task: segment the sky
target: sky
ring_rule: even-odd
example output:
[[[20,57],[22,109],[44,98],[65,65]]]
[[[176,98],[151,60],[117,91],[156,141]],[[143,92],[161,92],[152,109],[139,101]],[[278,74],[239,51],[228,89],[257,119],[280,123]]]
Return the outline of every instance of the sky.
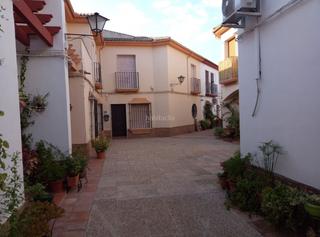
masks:
[[[222,19],[221,12],[221,0],[71,0],[75,11],[79,13],[91,13],[98,12],[111,20],[106,23],[105,29],[137,36],[160,37],[169,36],[180,43],[199,54],[212,61],[217,63],[223,59],[223,42],[215,38],[212,32],[214,26],[218,26]]]

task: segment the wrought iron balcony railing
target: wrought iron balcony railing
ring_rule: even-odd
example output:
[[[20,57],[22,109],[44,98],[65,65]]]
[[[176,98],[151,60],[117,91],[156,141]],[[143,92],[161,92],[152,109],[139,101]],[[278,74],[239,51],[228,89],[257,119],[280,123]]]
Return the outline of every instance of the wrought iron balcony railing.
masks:
[[[191,94],[200,94],[201,92],[201,80],[197,78],[191,78]]]
[[[139,89],[139,73],[137,72],[117,72],[115,73],[116,91],[119,92],[137,92]]]

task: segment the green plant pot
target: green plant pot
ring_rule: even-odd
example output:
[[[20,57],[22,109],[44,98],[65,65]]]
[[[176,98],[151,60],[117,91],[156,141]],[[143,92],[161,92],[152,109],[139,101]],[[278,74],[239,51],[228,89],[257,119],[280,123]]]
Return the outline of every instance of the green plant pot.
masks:
[[[315,205],[310,203],[306,203],[304,206],[305,209],[308,214],[312,217],[318,220],[320,220],[320,205]]]
[[[35,201],[46,202],[52,203],[53,199],[53,195],[49,194],[47,194],[43,195],[36,196],[32,199]]]

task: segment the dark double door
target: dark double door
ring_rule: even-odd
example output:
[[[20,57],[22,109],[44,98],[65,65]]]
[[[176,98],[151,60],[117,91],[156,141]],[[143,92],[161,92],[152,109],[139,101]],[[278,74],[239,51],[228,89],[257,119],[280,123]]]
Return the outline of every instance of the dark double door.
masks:
[[[112,105],[111,106],[112,127],[112,136],[114,137],[118,137],[127,136],[127,132],[126,115],[126,105],[124,104],[114,104]]]

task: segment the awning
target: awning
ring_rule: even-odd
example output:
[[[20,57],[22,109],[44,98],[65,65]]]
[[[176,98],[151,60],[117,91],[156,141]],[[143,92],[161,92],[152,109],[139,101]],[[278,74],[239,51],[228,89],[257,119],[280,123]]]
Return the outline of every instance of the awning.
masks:
[[[145,98],[134,98],[128,103],[131,104],[150,104],[152,103]]]

